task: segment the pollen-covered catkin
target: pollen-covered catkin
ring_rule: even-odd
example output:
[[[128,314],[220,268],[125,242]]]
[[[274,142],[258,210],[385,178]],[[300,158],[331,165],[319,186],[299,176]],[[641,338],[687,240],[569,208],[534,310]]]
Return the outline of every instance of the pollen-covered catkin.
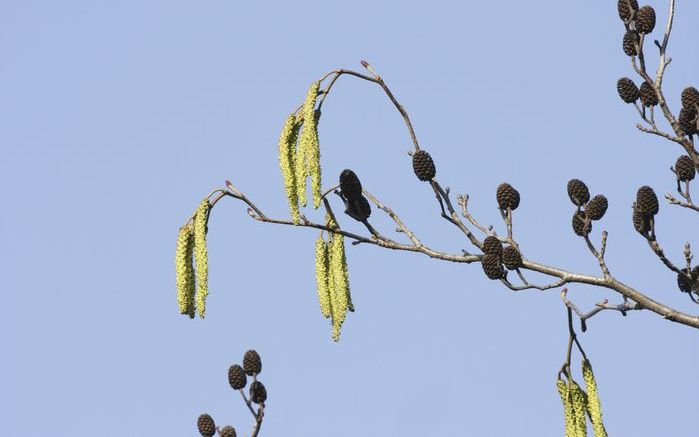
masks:
[[[608,437],[602,420],[602,411],[596,382],[590,362],[587,360],[583,360],[582,365],[582,373],[587,391],[587,410],[589,414],[594,432],[595,437]]]
[[[292,113],[286,119],[279,138],[279,158],[280,168],[283,176],[286,194],[288,201],[292,218],[295,223],[299,223],[300,217],[299,213],[298,198],[296,175],[296,139],[301,125],[294,113]]]
[[[325,318],[329,318],[331,315],[331,309],[329,285],[329,272],[328,247],[321,233],[316,241],[315,250],[315,255],[316,281],[318,297],[321,311]]]
[[[320,116],[320,112],[315,110],[316,100],[320,85],[319,80],[311,84],[308,90],[302,111],[304,124],[299,137],[299,154],[297,158],[302,157],[302,163],[297,165],[297,171],[301,166],[303,173],[297,172],[297,178],[299,178],[298,186],[303,188],[299,192],[299,197],[303,206],[306,206],[306,178],[311,175],[312,181],[312,188],[314,200],[314,206],[317,208],[320,204],[320,185],[320,155],[318,138],[317,123]]]
[[[329,286],[331,302],[331,313],[333,329],[332,337],[334,341],[339,341],[341,327],[345,320],[347,311],[354,311],[350,296],[348,271],[344,243],[344,237],[340,234],[332,233],[329,238],[328,247],[329,277]],[[328,214],[326,217],[326,225],[331,229],[339,229],[339,227],[333,218]]]
[[[194,235],[194,257],[196,265],[196,305],[198,314],[201,318],[205,318],[206,306],[206,299],[208,295],[208,254],[206,240],[207,226],[208,216],[210,205],[208,198],[204,198],[200,204],[196,212],[193,225]]]
[[[195,285],[193,258],[194,237],[192,224],[187,224],[179,229],[175,256],[177,296],[180,314],[187,314],[192,319],[195,314],[195,305],[194,301]]]
[[[587,437],[586,409],[586,394],[574,380],[570,389],[575,419],[576,437]]]
[[[565,421],[565,437],[576,437],[575,419],[572,401],[571,397],[569,395],[569,388],[567,383],[561,379],[558,379],[556,385],[558,391],[563,405]]]

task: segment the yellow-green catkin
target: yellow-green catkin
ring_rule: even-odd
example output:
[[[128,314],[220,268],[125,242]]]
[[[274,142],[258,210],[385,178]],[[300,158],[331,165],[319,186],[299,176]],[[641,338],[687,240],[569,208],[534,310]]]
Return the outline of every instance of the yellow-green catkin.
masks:
[[[321,234],[316,241],[315,250],[315,255],[316,281],[318,297],[321,311],[325,318],[329,318],[331,315],[331,303],[329,285],[329,273],[328,246]]]
[[[180,314],[185,314],[192,318],[195,316],[195,304],[194,300],[195,286],[195,280],[193,260],[194,237],[192,224],[187,224],[179,229],[175,258],[176,275],[177,297]]]
[[[299,223],[300,219],[299,211],[298,186],[296,179],[296,141],[301,124],[293,112],[286,118],[279,140],[279,157],[280,167],[284,180],[285,189],[291,213],[292,219],[295,223]]]
[[[348,310],[354,310],[351,301],[349,290],[349,286],[348,271],[344,243],[344,237],[340,234],[330,233],[328,245],[329,279],[329,284],[333,332],[332,336],[334,341],[339,341],[341,327],[344,322]],[[339,229],[339,227],[331,215],[326,214],[326,225],[331,229]]]
[[[572,400],[569,388],[567,383],[561,379],[557,379],[556,386],[562,401],[563,405],[565,421],[565,437],[577,437],[577,431],[575,425],[575,417]]]
[[[587,437],[586,407],[587,400],[587,396],[580,386],[573,380],[571,388],[571,395],[573,404],[573,408],[575,417],[576,437]]]
[[[317,124],[321,112],[315,110],[316,101],[320,85],[319,80],[311,84],[307,92],[306,98],[302,109],[303,125],[299,138],[299,143],[297,157],[296,173],[298,184],[299,199],[302,205],[306,207],[306,178],[311,175],[315,209],[320,205],[320,157]]]
[[[596,437],[608,437],[602,419],[602,411],[596,382],[590,362],[587,360],[583,359],[582,368],[583,379],[587,390],[587,409],[592,425],[594,433]]]
[[[201,318],[205,318],[206,306],[206,299],[208,295],[208,254],[206,240],[207,226],[208,216],[210,205],[208,198],[204,198],[200,204],[195,214],[193,222],[194,240],[194,257],[196,265],[196,305],[198,313]]]

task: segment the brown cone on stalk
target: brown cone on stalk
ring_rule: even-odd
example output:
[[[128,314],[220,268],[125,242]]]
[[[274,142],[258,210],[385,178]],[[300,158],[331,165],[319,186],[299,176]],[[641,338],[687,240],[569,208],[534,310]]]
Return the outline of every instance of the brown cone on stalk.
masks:
[[[640,94],[639,89],[631,79],[627,77],[623,77],[618,80],[617,85],[617,90],[620,97],[625,103],[633,103],[639,98]]]
[[[213,437],[216,431],[216,427],[214,421],[210,415],[206,414],[203,414],[198,417],[197,423],[197,427],[200,434],[204,437]]]
[[[641,34],[648,34],[652,32],[655,26],[656,22],[656,15],[654,9],[650,6],[642,6],[636,13],[635,20],[636,30]]]
[[[678,182],[679,181],[690,181],[694,179],[696,172],[694,165],[690,157],[686,155],[681,155],[677,160],[674,167]]]
[[[640,213],[648,217],[654,216],[658,213],[659,209],[659,204],[657,196],[652,188],[648,186],[643,186],[638,189],[636,199],[636,210]]]
[[[584,182],[578,179],[571,179],[567,185],[567,192],[570,199],[573,204],[577,206],[581,206],[588,202],[590,198],[590,194],[588,188]]]
[[[637,32],[633,30],[628,30],[624,35],[622,43],[622,47],[625,54],[630,57],[638,55],[636,46],[639,44],[639,36]]]
[[[502,258],[503,263],[507,269],[512,270],[519,268],[523,265],[523,261],[521,255],[517,249],[513,246],[508,246],[503,249],[501,258]]]
[[[591,199],[585,208],[585,212],[591,220],[599,220],[603,217],[607,210],[608,206],[608,202],[607,198],[603,195],[597,195]]]
[[[694,87],[687,87],[682,91],[681,96],[681,102],[683,108],[695,108],[699,107],[699,91]]]
[[[419,180],[424,181],[428,181],[435,177],[436,173],[436,168],[434,162],[431,157],[429,153],[424,150],[419,150],[413,154],[412,161],[413,168],[415,173]]]
[[[499,256],[502,254],[503,248],[502,244],[497,237],[491,235],[485,238],[483,242],[483,247],[482,249],[484,254],[493,254]]]
[[[496,196],[499,207],[503,210],[507,210],[508,206],[511,210],[515,210],[519,206],[520,200],[520,195],[518,191],[508,183],[502,183],[497,187]]]
[[[501,264],[500,256],[493,254],[485,254],[482,258],[481,262],[483,270],[488,278],[493,280],[500,279],[505,277],[505,272]]]
[[[629,20],[634,12],[638,10],[639,6],[638,5],[637,0],[618,0],[618,13],[620,18],[625,21]]]
[[[639,92],[641,101],[645,107],[650,107],[658,105],[658,98],[656,93],[653,87],[646,82],[643,82],[640,87]]]

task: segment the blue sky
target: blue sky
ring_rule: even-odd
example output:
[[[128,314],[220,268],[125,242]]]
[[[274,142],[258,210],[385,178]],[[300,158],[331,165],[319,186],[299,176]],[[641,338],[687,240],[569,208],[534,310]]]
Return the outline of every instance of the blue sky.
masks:
[[[228,178],[271,216],[287,216],[275,145],[284,117],[302,101],[309,83],[336,67],[360,69],[359,60],[369,59],[410,113],[422,146],[435,157],[439,182],[471,197],[471,210],[482,220],[504,231],[495,203],[495,186],[507,180],[521,192],[522,202],[515,215],[515,233],[526,257],[576,271],[598,274],[596,262],[570,228],[571,207],[564,189],[569,178],[578,177],[610,200],[609,212],[593,231],[608,230],[608,264],[615,276],[679,310],[698,314],[699,309],[675,288],[675,276],[661,265],[632,227],[630,206],[639,185],[652,185],[659,194],[675,189],[669,168],[681,152],[678,146],[636,131],[637,113],[616,96],[616,79],[633,72],[621,49],[622,26],[614,2],[359,2],[7,1],[0,3],[0,191],[3,200],[0,275],[7,313],[0,321],[4,358],[0,364],[0,435],[11,437],[47,432],[67,436],[196,435],[195,418],[206,410],[222,425],[233,424],[243,436],[253,425],[249,413],[227,384],[226,371],[249,347],[260,351],[269,399],[262,435],[310,436],[407,435],[561,436],[563,412],[553,383],[565,353],[567,334],[564,309],[557,291],[513,293],[485,278],[480,266],[437,262],[423,256],[347,245],[355,312],[348,317],[340,344],[332,343],[328,323],[320,315],[315,294],[313,248],[317,232],[256,223],[236,201],[222,202],[213,213],[209,226],[210,294],[207,319],[193,321],[177,314],[173,261],[176,232],[204,195]],[[695,428],[695,393],[699,390],[697,332],[638,311],[625,318],[608,312],[595,317],[581,339],[596,369],[609,435],[686,436]],[[407,152],[411,146],[403,122],[378,87],[347,77],[340,80],[325,104],[320,133],[326,185],[344,168],[354,168],[365,187],[398,212],[426,244],[449,252],[468,247],[462,235],[440,218],[431,190],[414,177]],[[679,0],[664,91],[676,112],[682,87],[699,84],[697,51],[699,3]],[[663,204],[657,223],[659,238],[671,259],[680,263],[685,240],[698,247],[693,214]],[[569,296],[584,309],[605,298],[620,301],[614,293],[572,284]],[[667,14],[666,1],[652,1],[662,28]],[[394,227],[375,211],[374,224],[388,234]],[[650,45],[649,64],[655,68],[657,55]],[[348,217],[342,225],[361,231]]]

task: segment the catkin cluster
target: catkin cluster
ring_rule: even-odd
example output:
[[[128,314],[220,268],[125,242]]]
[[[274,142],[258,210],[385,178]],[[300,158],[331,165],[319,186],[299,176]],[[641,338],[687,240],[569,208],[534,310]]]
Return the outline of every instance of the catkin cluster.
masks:
[[[198,313],[201,318],[205,318],[206,304],[206,299],[208,295],[208,253],[206,240],[208,216],[210,208],[210,204],[207,196],[199,205],[191,222],[179,229],[175,257],[177,297],[180,314],[185,314],[192,318]]]
[[[323,316],[332,320],[332,336],[334,341],[339,341],[341,327],[346,317],[347,311],[354,311],[350,293],[348,270],[344,244],[344,238],[341,234],[330,233],[327,243],[321,234],[316,241],[315,249],[316,261],[316,280],[319,303]],[[329,228],[339,230],[339,226],[329,213],[326,217],[326,223]]]
[[[589,417],[595,437],[608,437],[602,421],[602,414],[601,405],[598,394],[597,387],[592,368],[588,360],[583,360],[582,368],[583,378],[587,392],[584,391],[574,380],[570,379],[567,382],[562,379],[557,379],[556,386],[563,404],[565,421],[565,437],[587,437],[587,417]]]
[[[321,181],[320,150],[318,132],[318,124],[320,117],[320,110],[315,109],[320,82],[316,81],[310,85],[300,114],[293,113],[288,116],[282,129],[279,140],[279,161],[292,218],[295,223],[299,223],[299,204],[305,207],[307,203],[306,181],[310,176],[314,207],[318,208],[321,201]]]

